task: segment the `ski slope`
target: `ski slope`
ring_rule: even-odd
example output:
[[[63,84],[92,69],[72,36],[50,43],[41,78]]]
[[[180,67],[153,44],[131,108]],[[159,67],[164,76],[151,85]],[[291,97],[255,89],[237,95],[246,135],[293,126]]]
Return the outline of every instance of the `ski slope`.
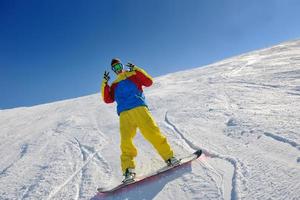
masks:
[[[107,187],[118,184],[121,180],[118,117],[115,111],[115,105],[104,104],[99,93],[93,95],[26,108],[24,107],[0,111],[0,199],[46,199],[94,199],[155,199],[159,200],[172,199],[296,199],[300,198],[300,39],[280,44],[273,47],[248,53],[221,61],[207,66],[170,74],[156,78],[153,86],[144,90],[151,112],[169,141],[177,156],[183,156],[201,147],[205,154],[191,164],[156,180],[110,196],[97,195],[96,191],[97,187]],[[138,133],[134,141],[139,151],[137,159],[137,174],[146,174],[164,165],[164,163],[149,143]]]

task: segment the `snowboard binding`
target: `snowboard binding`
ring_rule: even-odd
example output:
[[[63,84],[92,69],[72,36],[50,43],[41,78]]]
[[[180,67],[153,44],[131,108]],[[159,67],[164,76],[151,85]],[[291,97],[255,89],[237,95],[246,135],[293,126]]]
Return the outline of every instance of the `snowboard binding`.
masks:
[[[178,158],[173,157],[169,158],[169,159],[165,161],[168,167],[170,167],[174,166],[179,165],[181,160],[176,159]]]
[[[127,183],[134,182],[134,179],[136,175],[135,170],[136,169],[131,168],[127,168],[124,174],[125,177],[123,181],[121,182],[123,183]]]

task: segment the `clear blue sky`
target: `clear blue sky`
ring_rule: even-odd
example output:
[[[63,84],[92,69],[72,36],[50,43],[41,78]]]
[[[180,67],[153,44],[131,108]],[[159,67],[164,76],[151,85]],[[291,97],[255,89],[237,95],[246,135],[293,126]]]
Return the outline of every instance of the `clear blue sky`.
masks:
[[[4,109],[22,106],[28,106],[65,99],[82,96],[99,92],[103,73],[105,69],[110,69],[110,62],[112,57],[120,57],[124,62],[130,61],[146,69],[151,75],[156,76],[204,65],[236,55],[260,48],[268,47],[283,41],[300,38],[300,0],[294,0],[146,0],[90,0],[86,1],[68,0],[0,0],[0,108]]]

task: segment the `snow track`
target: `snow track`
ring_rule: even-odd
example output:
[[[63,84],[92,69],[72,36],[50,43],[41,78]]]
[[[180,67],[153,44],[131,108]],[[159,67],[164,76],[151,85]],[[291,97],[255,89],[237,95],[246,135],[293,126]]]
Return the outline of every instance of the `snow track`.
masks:
[[[238,193],[238,185],[241,181],[244,185],[246,183],[245,180],[244,175],[248,174],[247,173],[247,170],[243,163],[237,159],[232,157],[219,154],[220,153],[213,152],[202,147],[195,145],[191,140],[187,139],[181,131],[177,128],[175,124],[171,123],[169,119],[168,118],[168,112],[166,112],[165,117],[165,122],[174,129],[175,132],[179,134],[184,141],[189,145],[191,149],[195,150],[200,149],[202,149],[205,157],[216,158],[221,159],[228,162],[233,166],[234,169],[231,186],[232,184],[231,195],[231,199],[241,199],[241,198]],[[224,191],[222,191],[222,189],[224,190],[224,184],[223,176],[219,173],[217,171],[214,167],[207,162],[204,161],[200,159],[202,165],[212,172],[216,174],[219,179],[218,181],[213,181],[216,182],[216,183],[220,181],[221,185],[217,185],[219,190],[220,196],[224,197]]]
[[[81,153],[82,165],[77,168],[64,182],[51,191],[47,199],[51,199],[55,197],[59,192],[64,189],[65,186],[69,184],[75,184],[76,192],[74,195],[73,199],[81,199],[85,196],[83,188],[87,185],[85,183],[90,175],[87,172],[88,166],[90,163],[94,163],[98,168],[99,172],[101,172],[103,180],[109,180],[111,176],[110,172],[110,168],[108,163],[104,158],[100,156],[99,151],[100,150],[95,150],[94,147],[90,147],[86,145],[84,145],[75,137],[69,142],[71,143],[73,147],[77,148],[80,152]]]
[[[90,162],[97,153],[94,153],[93,155],[86,159],[85,163],[78,169],[63,183],[57,187],[52,191],[50,193],[47,199],[48,199],[48,200],[53,198],[61,189],[62,191],[62,188],[72,181],[77,174],[81,172],[82,174],[82,171],[86,165]],[[76,195],[77,197],[80,195]],[[80,186],[79,189],[80,191]]]
[[[286,138],[272,133],[266,132],[264,132],[264,135],[273,139],[277,141],[291,145],[291,146],[296,148],[296,149],[300,150],[300,145],[296,142]]]

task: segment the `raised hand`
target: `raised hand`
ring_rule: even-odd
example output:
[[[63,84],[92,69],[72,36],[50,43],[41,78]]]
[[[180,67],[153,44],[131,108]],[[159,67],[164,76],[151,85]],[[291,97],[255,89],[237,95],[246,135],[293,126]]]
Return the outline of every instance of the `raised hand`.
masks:
[[[135,65],[131,63],[128,62],[126,65],[129,69],[129,71],[134,71],[135,69],[134,70]]]
[[[106,83],[107,82],[110,80],[109,72],[105,71],[103,77]]]

